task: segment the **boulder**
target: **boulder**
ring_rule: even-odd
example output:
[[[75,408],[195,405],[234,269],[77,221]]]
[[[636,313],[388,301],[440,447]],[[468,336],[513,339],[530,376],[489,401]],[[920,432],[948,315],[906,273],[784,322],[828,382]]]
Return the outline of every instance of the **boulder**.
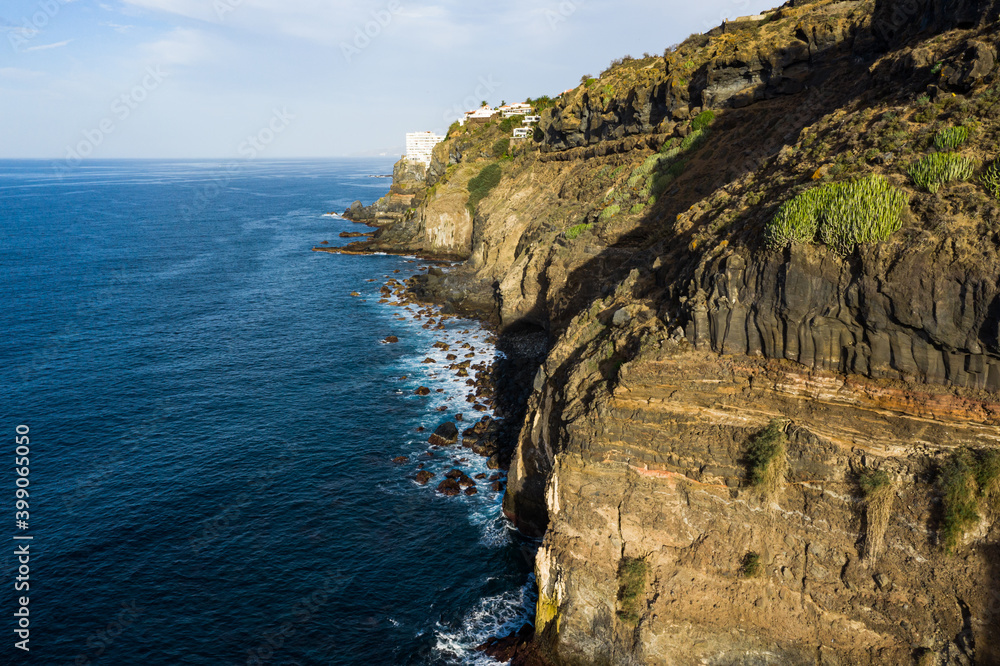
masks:
[[[441,482],[437,488],[437,492],[438,492],[446,496],[458,496],[462,491],[459,482],[454,479],[449,478]]]
[[[399,342],[399,340],[397,336],[393,336],[391,335],[384,338],[382,342],[386,344],[394,344]]]
[[[425,470],[420,470],[416,475],[415,479],[418,483],[422,485],[426,485],[435,475],[432,473]]]
[[[449,421],[441,424],[429,438],[429,442],[434,445],[441,446],[449,446],[455,444],[458,439],[458,429],[455,423]]]
[[[415,391],[416,395],[425,396],[429,395],[432,391],[428,388],[426,387],[420,387]]]

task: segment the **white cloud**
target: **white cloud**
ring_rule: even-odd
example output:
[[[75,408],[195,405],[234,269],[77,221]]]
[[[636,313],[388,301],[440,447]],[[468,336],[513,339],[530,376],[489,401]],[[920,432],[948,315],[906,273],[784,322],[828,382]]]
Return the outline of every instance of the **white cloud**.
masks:
[[[74,40],[65,40],[60,42],[48,44],[29,47],[24,49],[25,52],[46,50],[64,47]]]
[[[199,30],[178,28],[167,34],[160,40],[143,44],[140,47],[150,60],[161,65],[175,64],[180,65],[190,65],[206,59],[213,54],[213,48],[210,46],[208,36]]]
[[[109,27],[118,32],[122,34],[126,34],[136,27],[132,25],[124,25],[111,22],[102,22],[101,25],[107,27]]]

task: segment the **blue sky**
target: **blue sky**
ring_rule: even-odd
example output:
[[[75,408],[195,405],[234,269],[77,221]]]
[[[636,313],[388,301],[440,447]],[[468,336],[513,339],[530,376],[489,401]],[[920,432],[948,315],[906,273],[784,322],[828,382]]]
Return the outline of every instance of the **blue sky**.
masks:
[[[704,0],[700,2],[660,2],[648,0],[510,0],[486,3],[451,0],[6,0],[0,9],[0,158],[64,158],[75,152],[89,158],[229,158],[249,155],[269,158],[399,154],[406,131],[441,130],[471,101],[517,101],[574,87],[584,74],[597,74],[622,55],[657,54],[694,32],[703,32],[725,19],[756,13],[780,3],[775,0]]]

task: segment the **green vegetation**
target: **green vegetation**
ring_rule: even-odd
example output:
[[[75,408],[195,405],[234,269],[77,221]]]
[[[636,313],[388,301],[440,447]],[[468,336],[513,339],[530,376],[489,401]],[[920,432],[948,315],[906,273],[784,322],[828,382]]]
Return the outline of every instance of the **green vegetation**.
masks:
[[[740,575],[745,578],[755,578],[759,577],[763,574],[764,569],[761,557],[756,551],[751,551],[746,553],[741,563],[740,570]]]
[[[505,133],[510,134],[515,126],[519,126],[523,119],[522,116],[515,115],[501,120],[499,124],[500,130]]]
[[[1000,513],[1000,451],[992,450],[984,452],[980,455],[976,469],[976,478],[980,493],[988,510],[995,516]]]
[[[963,125],[958,127],[952,127],[943,129],[936,134],[934,141],[935,147],[942,152],[950,152],[955,150],[966,142],[969,137],[969,129]]]
[[[767,498],[772,498],[783,488],[788,470],[787,453],[787,438],[779,421],[774,420],[750,442],[747,453],[747,460],[749,464],[749,477],[751,484]]]
[[[649,566],[645,559],[633,558],[626,558],[620,563],[618,575],[619,589],[618,598],[619,604],[618,617],[624,622],[631,625],[637,625],[642,614],[646,590],[646,579],[648,574]]]
[[[592,225],[587,223],[581,223],[573,226],[566,230],[565,235],[568,240],[574,240],[580,236],[583,232],[591,228]]]
[[[544,110],[555,107],[556,102],[550,96],[542,96],[535,99],[527,98],[524,103],[531,105],[535,113],[540,115]]]
[[[599,217],[599,221],[605,222],[613,217],[619,213],[621,209],[620,205],[616,204],[612,204],[606,208],[600,213]]]
[[[863,494],[866,512],[867,525],[864,556],[868,559],[876,559],[884,549],[884,538],[892,512],[892,508],[895,498],[895,483],[889,473],[884,470],[863,470],[859,476],[859,484]]]
[[[582,81],[583,85],[587,88],[590,88],[597,83],[598,79],[591,77],[585,76]]]
[[[684,152],[696,150],[704,144],[708,137],[709,130],[706,128],[692,131],[681,143],[680,148]]]
[[[482,199],[486,197],[500,182],[502,175],[501,167],[497,164],[490,164],[482,169],[479,174],[470,180],[468,184],[468,190],[470,194],[468,202],[468,207],[471,215],[475,215],[476,208]]]
[[[692,129],[695,131],[700,131],[708,128],[714,121],[715,117],[715,113],[710,110],[704,110],[696,116],[692,122]]]
[[[632,214],[639,214],[643,212],[647,204],[641,202],[632,206],[629,212]]]
[[[461,129],[461,125],[458,121],[454,121],[450,126],[446,134],[446,137],[450,137],[458,133]]]
[[[765,242],[774,250],[790,242],[812,242],[818,233],[821,240],[841,255],[849,253],[857,243],[881,242],[902,227],[902,213],[908,205],[908,196],[878,175],[852,181],[822,185],[803,192],[781,206],[765,230]]]
[[[1000,159],[997,159],[987,166],[984,170],[980,178],[981,182],[988,192],[995,198],[1000,199]]]
[[[979,521],[976,473],[976,460],[970,451],[963,449],[954,454],[940,469],[939,485],[943,495],[944,515],[941,530],[941,541],[948,553],[954,553],[960,545],[965,532]]]
[[[507,155],[510,147],[510,138],[501,138],[494,142],[492,149],[492,155],[496,158],[501,158]]]
[[[941,185],[955,180],[967,180],[972,176],[975,166],[975,160],[953,153],[932,153],[925,156],[910,166],[908,173],[918,187],[932,193],[937,192]]]

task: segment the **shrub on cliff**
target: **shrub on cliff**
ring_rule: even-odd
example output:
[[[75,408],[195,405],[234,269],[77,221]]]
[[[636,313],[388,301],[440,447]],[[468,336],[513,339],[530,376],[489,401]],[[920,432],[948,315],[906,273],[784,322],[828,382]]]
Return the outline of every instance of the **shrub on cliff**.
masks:
[[[715,114],[712,110],[704,110],[696,116],[692,122],[692,129],[695,131],[703,130],[709,127],[714,122]]]
[[[750,442],[747,453],[748,468],[748,476],[752,486],[768,499],[772,499],[784,486],[788,469],[787,454],[787,438],[779,421],[774,420]]]
[[[467,187],[470,194],[468,202],[470,214],[474,215],[477,207],[481,200],[487,196],[500,182],[502,175],[501,167],[497,164],[490,164],[482,169],[479,174],[470,180]]]
[[[940,152],[928,154],[910,166],[908,172],[916,186],[931,193],[937,192],[941,185],[954,181],[967,180],[971,177],[975,169],[975,162],[972,158],[964,157],[955,153],[944,153]]]
[[[492,153],[495,158],[501,158],[508,154],[510,146],[510,138],[503,138],[494,142],[492,149]]]
[[[741,562],[740,571],[741,578],[755,578],[759,577],[763,574],[764,570],[762,559],[758,552],[752,551],[746,553],[746,554]]]
[[[878,175],[847,182],[828,184],[806,190],[782,205],[765,229],[765,241],[771,249],[778,249],[790,242],[811,243],[818,235],[823,242],[842,255],[849,253],[856,244],[883,241],[902,227],[902,214],[908,205],[909,197]]]
[[[884,548],[884,537],[887,530],[896,493],[896,485],[891,475],[884,470],[863,470],[859,475],[859,484],[863,493],[867,524],[864,551],[865,559],[875,560],[880,555]]]
[[[571,227],[565,232],[565,235],[568,240],[574,240],[580,236],[583,232],[591,228],[591,224],[584,223],[582,224],[578,224]]]
[[[641,618],[646,591],[646,579],[648,574],[649,566],[645,559],[633,558],[626,558],[620,562],[618,575],[619,589],[618,598],[619,604],[618,617],[624,622],[631,625],[637,624]]]
[[[600,222],[604,222],[610,219],[619,213],[621,209],[620,205],[616,204],[612,204],[606,208],[600,213],[599,218]]]

